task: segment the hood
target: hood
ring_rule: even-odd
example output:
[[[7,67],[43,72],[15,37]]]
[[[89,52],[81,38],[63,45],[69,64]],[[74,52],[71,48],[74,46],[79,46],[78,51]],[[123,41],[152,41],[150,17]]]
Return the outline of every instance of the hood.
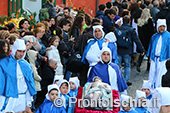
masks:
[[[54,84],[56,80],[60,80],[58,82],[61,80],[63,80],[64,76],[62,75],[55,75],[53,83]],[[58,86],[58,83],[57,84]]]
[[[145,92],[138,90],[136,90],[136,100],[137,100],[142,97],[146,98],[146,96]]]
[[[58,87],[60,88],[62,83],[66,82],[67,84],[68,82],[68,91],[67,95],[70,91],[70,87],[69,82],[65,79],[62,80],[58,82]]]
[[[103,30],[103,26],[99,25],[95,25],[97,26],[93,26],[93,35],[96,40],[98,40],[95,36],[95,31],[98,27],[102,32],[102,38],[100,40],[104,37],[105,34]]]
[[[164,25],[165,27],[165,32],[167,30],[166,19],[158,19],[157,22],[157,32],[159,32],[158,29],[159,26]]]
[[[141,90],[145,88],[147,88],[151,90],[151,85],[150,81],[146,80],[143,80],[143,84]]]
[[[105,36],[105,39],[107,39],[111,42],[116,42],[117,40],[115,34],[113,32],[109,32],[111,33],[107,33]]]
[[[11,54],[14,59],[15,57],[16,51],[19,50],[26,50],[26,48],[25,41],[20,39],[16,39],[16,40],[13,45]],[[21,58],[24,59],[26,52],[25,52],[24,56]]]
[[[60,97],[60,92],[59,87],[55,84],[50,84],[52,85],[48,85],[48,93],[46,95],[46,99],[49,100],[50,100],[49,96],[48,95],[49,91],[53,89],[57,89],[58,91],[58,97]]]
[[[78,78],[79,77],[71,77],[69,81],[70,83],[70,81],[74,83],[75,83],[76,87],[77,90],[80,85],[80,82]]]
[[[161,88],[157,88],[154,90],[153,97],[154,98],[158,98],[159,100],[159,106],[163,106],[170,105],[170,100],[169,96],[170,92],[170,88],[168,87],[159,87]]]
[[[100,60],[103,64],[105,62],[103,62],[101,57],[102,53],[106,51],[110,53],[110,62],[107,64],[110,64],[112,60],[112,55],[111,50],[107,47],[103,47],[101,51],[100,58]]]
[[[27,53],[29,61],[31,64],[35,65],[35,56],[39,53],[36,51],[32,50],[28,50]]]

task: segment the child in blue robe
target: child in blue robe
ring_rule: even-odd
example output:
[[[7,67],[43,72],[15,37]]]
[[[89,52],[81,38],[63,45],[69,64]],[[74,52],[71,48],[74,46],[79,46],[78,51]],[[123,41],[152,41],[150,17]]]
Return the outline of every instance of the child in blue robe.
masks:
[[[144,91],[146,95],[146,99],[148,100],[148,106],[147,110],[152,113],[152,106],[151,108],[152,104],[152,97],[151,86],[151,82],[147,80],[143,80],[143,84],[141,90],[142,91]]]
[[[138,90],[136,92],[136,99],[138,106],[134,109],[139,113],[151,113],[143,106],[141,105],[144,105],[142,100],[145,99],[146,99],[146,95],[145,92]],[[139,106],[139,102],[140,100],[140,104]]]
[[[40,105],[36,112],[37,113],[66,113],[66,111],[64,107],[58,107],[54,104],[55,100],[55,99],[59,97],[60,93],[58,86],[55,84],[51,84],[53,85],[49,85],[48,88],[48,95],[46,95],[46,101],[42,102],[44,103]]]
[[[70,87],[70,91],[68,95],[71,97],[74,97],[70,100],[73,102],[77,101],[74,99],[77,98],[78,90],[79,85],[80,85],[78,77],[71,77],[69,81]],[[72,103],[71,105],[73,109],[74,107],[73,112],[74,113],[75,105],[75,103]]]
[[[122,110],[117,113],[139,113],[136,111],[132,107],[130,107],[130,99],[131,97],[123,94],[121,95],[121,101],[124,101],[124,103],[121,102],[122,104],[127,105],[126,107],[122,105]],[[125,100],[127,100],[125,101]],[[128,104],[128,105],[127,104]]]
[[[70,105],[72,104],[69,105],[70,102],[71,104],[71,101],[69,101],[69,97],[68,93],[70,92],[70,86],[68,81],[64,79],[58,82],[58,84],[59,88],[61,93],[60,92],[60,97],[63,99],[64,103],[64,108],[65,108],[67,113],[74,113],[74,108]]]

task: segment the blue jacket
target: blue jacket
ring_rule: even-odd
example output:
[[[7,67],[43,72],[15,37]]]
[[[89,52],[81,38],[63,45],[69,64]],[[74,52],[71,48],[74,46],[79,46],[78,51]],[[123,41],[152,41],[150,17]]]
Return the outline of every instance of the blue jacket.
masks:
[[[99,18],[103,18],[104,17],[104,13],[102,11],[99,10],[96,12],[96,16],[94,17]]]
[[[103,29],[106,34],[109,32],[111,27],[114,26],[114,21],[110,19],[111,18],[107,15],[102,18],[103,20],[103,26],[104,28]]]
[[[16,76],[17,68],[17,60],[15,60],[11,55],[7,57],[4,57],[6,58],[0,60],[0,95],[2,95],[6,97],[9,97],[18,98],[18,94],[17,81],[17,74]],[[33,75],[33,70],[31,66],[26,60],[22,59],[18,61],[19,64],[21,68],[21,70],[25,78],[26,83],[29,91],[31,95],[32,96],[36,94],[37,93],[35,87]]]
[[[42,102],[44,103],[40,105],[36,112],[37,113],[66,113],[66,109],[65,111],[64,107],[57,107],[53,104],[54,103],[49,100],[48,100],[44,102]]]
[[[148,49],[147,56],[151,56],[150,57],[153,61],[155,58],[155,51],[158,40],[161,35],[162,37],[162,45],[160,57],[160,61],[164,61],[170,58],[170,33],[167,31],[166,31],[162,33],[155,33],[152,37],[150,41],[149,48]]]

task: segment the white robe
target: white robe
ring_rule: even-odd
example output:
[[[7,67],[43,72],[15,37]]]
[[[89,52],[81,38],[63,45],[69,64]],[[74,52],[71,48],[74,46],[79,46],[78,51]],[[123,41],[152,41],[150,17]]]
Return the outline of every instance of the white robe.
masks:
[[[54,58],[57,62],[57,67],[55,71],[55,75],[63,75],[63,66],[61,62],[61,60],[58,49],[54,46],[53,45],[49,46],[53,49],[47,51],[46,54],[48,57],[48,59]]]
[[[17,63],[17,78],[18,94],[19,92],[18,98],[14,98],[10,97],[7,99],[9,99],[6,106],[5,110],[4,110],[1,112],[2,107],[4,106],[5,100],[6,97],[1,95],[0,96],[0,113],[10,112],[18,112],[25,111],[26,107],[26,106],[30,105],[33,100],[33,97],[31,96],[26,83],[25,80],[24,76],[21,70],[19,63]]]
[[[166,65],[165,67],[166,60],[164,61],[159,61],[160,58],[156,58],[155,56],[155,59],[153,60],[151,60],[151,62],[149,74],[149,79],[151,82],[151,86],[154,90],[154,87],[152,87],[155,82],[155,87],[158,88],[156,87],[160,87],[162,86],[161,84],[162,76],[166,73],[167,69],[166,71]],[[155,55],[158,56],[160,56],[162,45],[162,38],[160,35],[160,39],[159,37],[158,42],[156,46]]]

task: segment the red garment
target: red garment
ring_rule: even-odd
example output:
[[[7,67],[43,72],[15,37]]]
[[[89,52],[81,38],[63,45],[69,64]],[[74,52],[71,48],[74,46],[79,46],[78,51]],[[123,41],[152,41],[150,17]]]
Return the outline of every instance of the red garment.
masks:
[[[113,103],[113,110],[114,111],[107,111],[109,110],[105,111],[100,110],[102,111],[98,110],[90,110],[83,108],[83,109],[79,107],[78,106],[78,101],[76,102],[75,111],[74,113],[118,113],[120,111],[120,107],[114,107],[115,104]],[[77,96],[77,100],[80,99],[82,99],[82,97],[83,87],[79,87]],[[119,99],[119,95],[118,91],[114,90],[112,90],[113,100],[113,102],[114,102],[114,99]]]

